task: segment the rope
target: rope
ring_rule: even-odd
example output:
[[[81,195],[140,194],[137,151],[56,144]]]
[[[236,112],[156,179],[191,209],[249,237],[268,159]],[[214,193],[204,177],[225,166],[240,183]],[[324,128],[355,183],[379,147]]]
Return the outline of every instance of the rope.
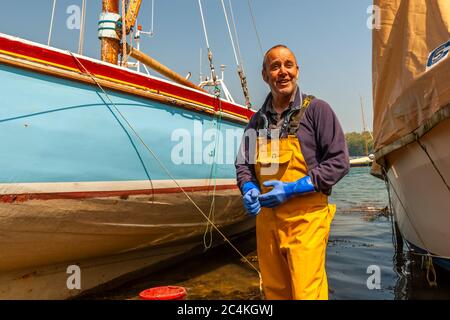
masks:
[[[229,6],[230,7],[231,19],[233,25],[234,33],[236,40],[236,45],[240,63],[242,69],[244,72],[244,65],[242,55],[240,50],[239,39],[236,27],[235,20],[232,7],[231,0],[228,0]]]
[[[202,82],[202,48],[200,48],[199,53],[199,83]]]
[[[78,50],[78,54],[83,54],[84,40],[85,21],[86,9],[86,0],[83,0],[82,2],[81,21],[80,30],[79,43]]]
[[[151,9],[151,29],[149,34],[151,38],[152,37],[154,36],[154,0],[152,0]]]
[[[218,146],[219,134],[216,134],[215,138],[214,151],[214,159],[212,164],[209,179],[210,182],[214,178],[214,184],[211,204],[209,213],[208,217],[209,217],[211,221],[214,221],[215,213],[215,200],[217,181],[216,182],[217,172],[217,158],[218,152],[216,152],[217,146]],[[211,248],[212,244],[212,226],[208,223],[205,230],[203,239],[204,243],[205,250]],[[221,101],[219,97],[214,101],[218,101],[218,113],[215,114],[213,121],[213,127],[215,121],[217,124],[216,132],[220,133],[221,127],[222,112]],[[216,84],[215,90],[221,90]],[[206,238],[209,233],[209,244]],[[218,117],[215,116],[218,114]]]
[[[202,22],[204,33],[206,43],[208,52],[208,58],[211,71],[211,73],[214,84],[216,84],[217,78],[212,60],[212,52],[210,49],[208,37],[206,27],[201,1],[202,0],[198,0]]]
[[[208,34],[207,36],[206,26],[203,13],[201,1],[202,0],[198,0],[202,22],[204,33],[205,38],[207,47],[209,49],[210,45],[209,47]]]
[[[431,256],[428,256],[427,261],[427,273],[426,277],[429,285],[431,287],[437,287],[437,278],[436,271],[435,271],[433,263],[432,258]],[[433,275],[433,280],[430,279],[430,271]]]
[[[237,54],[233,38],[230,27],[226,10],[223,0],[221,0],[221,2],[225,18],[229,35],[232,46],[233,51],[237,67],[238,66],[240,65]]]
[[[50,26],[49,30],[48,41],[47,45],[50,46],[51,39],[52,33],[53,23],[55,14],[56,0],[53,0],[53,4],[51,17]]]
[[[242,87],[245,99],[246,106],[250,109],[251,107],[251,103],[249,94],[248,89],[247,82],[245,74],[243,58],[240,50],[239,39],[236,27],[235,20],[232,7],[231,0],[228,0],[231,14],[234,31],[234,32],[236,39],[236,43],[238,51],[238,53],[240,61],[240,69],[238,69],[238,74],[240,78],[241,82],[241,87]]]
[[[145,142],[126,118],[120,111],[110,97],[96,79],[84,66],[79,59],[75,56],[69,51],[69,53],[77,62],[84,70],[85,73],[90,76],[93,81],[100,89],[120,116],[145,148],[153,157],[164,171],[174,182],[187,198],[193,205],[197,210],[212,226],[220,235],[224,240],[227,243],[234,249],[249,266],[256,271],[260,278],[260,284],[261,282],[261,273],[231,242],[221,231],[206,215],[201,209],[189,195],[181,186],[175,178],[166,167],[149,146]]]
[[[240,66],[237,71],[241,82],[241,85],[243,92],[245,100],[245,103],[248,109],[251,109],[251,104],[248,89],[246,76],[245,75],[243,69],[242,70]]]
[[[232,46],[237,66],[237,70],[241,83],[241,85],[243,92],[247,108],[250,108],[251,106],[248,90],[246,78],[243,68],[243,67],[239,61],[234,42],[230,27],[226,10],[223,0],[221,0],[223,10],[225,18],[227,25],[228,31]],[[233,18],[233,23],[235,28],[234,20]],[[236,31],[236,27],[235,30],[236,35],[237,35]],[[231,6],[231,1],[230,4]]]
[[[252,7],[251,4],[251,0],[247,0],[248,5],[250,12],[252,20],[253,27],[255,31],[257,38],[259,47],[261,54],[262,58],[264,55],[262,47],[261,42],[261,41],[256,25],[255,19],[253,13]]]
[[[393,212],[394,212],[392,205],[390,188],[389,185],[387,176],[385,173],[385,179],[384,179],[388,195],[389,203],[389,207],[391,222],[392,241],[395,252],[395,256],[396,255],[398,251],[398,248],[397,244],[398,244],[397,234],[395,230],[394,220],[394,216]],[[383,169],[384,171],[384,167],[382,167]]]

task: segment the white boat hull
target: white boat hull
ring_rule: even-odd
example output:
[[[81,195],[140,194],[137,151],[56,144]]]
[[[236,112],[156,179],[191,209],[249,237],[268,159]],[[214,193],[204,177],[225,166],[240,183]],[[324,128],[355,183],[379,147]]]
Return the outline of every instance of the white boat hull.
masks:
[[[420,138],[420,142],[426,149],[429,155],[423,150],[418,142],[414,142],[390,153],[386,156],[388,167],[388,177],[391,184],[391,197],[397,224],[405,240],[417,247],[433,254],[445,257],[450,257],[450,195],[447,185],[450,180],[450,150],[449,146],[450,128],[450,119],[446,119]],[[429,157],[433,160],[437,170],[433,165]]]

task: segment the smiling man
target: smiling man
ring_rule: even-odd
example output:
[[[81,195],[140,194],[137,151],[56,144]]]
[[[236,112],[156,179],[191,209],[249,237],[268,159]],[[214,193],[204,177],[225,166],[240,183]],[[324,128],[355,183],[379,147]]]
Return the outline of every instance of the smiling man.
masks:
[[[263,59],[262,77],[269,86],[270,91],[262,107],[252,118],[247,126],[236,162],[237,182],[243,196],[244,207],[249,215],[256,215],[257,251],[266,299],[328,299],[328,287],[325,269],[325,257],[330,225],[336,210],[335,206],[328,203],[332,188],[349,170],[348,150],[345,141],[344,135],[338,120],[328,103],[313,96],[302,93],[297,83],[299,76],[299,69],[297,61],[291,50],[283,45],[277,45],[268,50]]]

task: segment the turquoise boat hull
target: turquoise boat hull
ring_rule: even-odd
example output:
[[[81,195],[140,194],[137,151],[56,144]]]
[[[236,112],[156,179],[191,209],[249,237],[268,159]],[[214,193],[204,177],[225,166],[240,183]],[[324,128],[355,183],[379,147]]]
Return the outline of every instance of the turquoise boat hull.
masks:
[[[0,133],[3,149],[0,164],[0,298],[31,299],[73,297],[98,286],[122,278],[135,271],[150,268],[177,257],[185,257],[211,245],[223,243],[223,237],[217,238],[217,228],[228,238],[254,230],[254,220],[246,217],[242,206],[240,193],[236,186],[234,162],[246,121],[237,121],[231,111],[226,114],[208,107],[207,102],[213,99],[205,94],[189,91],[177,85],[144,76],[94,60],[83,60],[99,70],[95,76],[98,81],[61,62],[43,62],[35,57],[23,57],[22,44],[54,54],[54,59],[69,59],[71,55],[39,45],[0,37]],[[79,266],[82,275],[81,288],[71,288],[68,284],[70,266]],[[112,74],[121,72],[125,78],[114,79],[97,74],[103,70]],[[162,89],[140,89],[145,81],[159,85]],[[12,40],[17,43],[16,52],[8,52]],[[119,83],[128,76],[137,83]],[[223,105],[231,110],[238,110],[224,101]],[[174,100],[186,102],[187,108]],[[194,97],[183,96],[183,90]],[[217,239],[211,243],[213,234]]]

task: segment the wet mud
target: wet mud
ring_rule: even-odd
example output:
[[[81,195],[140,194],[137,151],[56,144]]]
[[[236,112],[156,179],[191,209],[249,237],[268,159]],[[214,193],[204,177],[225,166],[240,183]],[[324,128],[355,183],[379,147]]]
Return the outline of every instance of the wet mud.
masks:
[[[327,250],[327,270],[329,285],[329,298],[333,300],[352,299],[362,300],[423,299],[450,299],[450,274],[435,265],[438,287],[432,287],[428,284],[426,267],[420,256],[415,256],[407,251],[396,252],[393,243],[390,218],[384,214],[382,208],[375,210],[369,209],[365,210],[338,212],[332,224]],[[102,299],[137,300],[141,291],[152,287],[172,285],[186,287],[188,300],[258,300],[264,298],[260,290],[259,277],[255,270],[228,245],[224,244],[206,251],[200,255],[159,271],[131,281],[117,288],[91,296],[84,297],[84,299]],[[257,269],[256,241],[254,234],[249,234],[234,244]],[[375,288],[370,278],[373,274],[373,265],[380,270],[379,288]]]
[[[328,244],[326,265],[329,287],[329,298],[333,300],[343,300],[350,299],[369,300],[450,299],[450,272],[435,266],[437,286],[430,286],[428,279],[433,280],[434,275],[422,256],[412,254],[405,244],[401,249],[395,236],[386,188],[384,182],[370,175],[370,168],[353,168],[334,188],[329,202],[337,204],[337,211],[331,226]],[[161,270],[130,281],[116,288],[83,298],[92,299],[139,299],[139,293],[147,288],[172,285],[186,287],[188,295],[186,299],[215,300],[256,300],[262,298],[258,273],[236,253],[230,246],[225,244],[206,251],[202,254]],[[233,242],[254,266],[258,268],[255,237],[254,233]]]

